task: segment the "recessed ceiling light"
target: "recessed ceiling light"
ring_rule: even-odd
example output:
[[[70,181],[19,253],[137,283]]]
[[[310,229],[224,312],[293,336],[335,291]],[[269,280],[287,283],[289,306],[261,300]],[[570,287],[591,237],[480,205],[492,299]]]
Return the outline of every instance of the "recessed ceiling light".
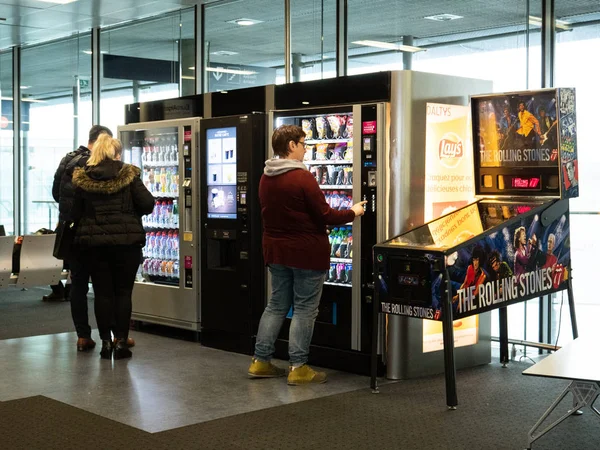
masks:
[[[413,52],[426,51],[426,49],[418,47],[399,44],[370,40],[360,40],[358,41],[352,41],[353,44],[386,49],[407,52]]]
[[[231,20],[226,22],[236,24],[242,26],[249,26],[261,23],[264,21],[254,19],[244,18],[240,18],[238,19]]]
[[[234,74],[245,75],[252,75],[257,73],[256,71],[244,70],[235,69],[231,69],[219,67],[208,67],[204,70],[212,72],[218,72]]]
[[[21,88],[22,90],[31,88],[31,86],[20,86],[20,90]]]
[[[190,66],[192,67],[188,67],[188,70],[195,70],[195,66]]]
[[[445,14],[440,14],[429,16],[423,17],[426,19],[437,21],[449,21],[464,18],[463,16],[456,15],[452,14],[448,14],[444,13]]]
[[[83,50],[85,51],[81,51],[84,53],[90,55],[92,55],[93,52],[90,50]],[[102,51],[99,53],[103,54],[107,54],[107,51]]]
[[[71,3],[76,1],[78,0],[37,0],[39,1],[49,3],[62,4],[66,4]]]
[[[238,55],[239,53],[234,51],[220,50],[219,51],[215,51],[210,53],[211,55],[220,56],[231,56]]]

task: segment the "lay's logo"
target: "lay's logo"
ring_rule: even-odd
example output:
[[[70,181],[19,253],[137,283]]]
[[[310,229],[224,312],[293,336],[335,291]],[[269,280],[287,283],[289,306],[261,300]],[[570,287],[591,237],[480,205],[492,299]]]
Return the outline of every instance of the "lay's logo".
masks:
[[[448,168],[452,168],[457,167],[464,155],[464,147],[463,142],[457,134],[453,133],[446,133],[439,142],[439,158],[442,165]]]

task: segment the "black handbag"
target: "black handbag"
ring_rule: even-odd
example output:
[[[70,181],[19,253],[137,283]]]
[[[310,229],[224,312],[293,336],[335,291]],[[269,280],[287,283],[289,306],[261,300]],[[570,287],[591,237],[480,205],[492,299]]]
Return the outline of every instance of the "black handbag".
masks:
[[[71,221],[60,221],[56,230],[56,237],[53,252],[53,256],[58,259],[63,260],[68,259],[72,252],[73,244],[76,233],[76,224]]]

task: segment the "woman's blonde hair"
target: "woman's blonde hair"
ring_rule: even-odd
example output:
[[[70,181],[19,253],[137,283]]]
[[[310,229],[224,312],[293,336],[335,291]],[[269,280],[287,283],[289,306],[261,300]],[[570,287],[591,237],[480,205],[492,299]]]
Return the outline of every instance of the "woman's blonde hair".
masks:
[[[97,139],[92,148],[90,157],[87,162],[87,166],[95,166],[107,159],[114,160],[120,156],[122,151],[122,145],[120,141],[103,132]]]

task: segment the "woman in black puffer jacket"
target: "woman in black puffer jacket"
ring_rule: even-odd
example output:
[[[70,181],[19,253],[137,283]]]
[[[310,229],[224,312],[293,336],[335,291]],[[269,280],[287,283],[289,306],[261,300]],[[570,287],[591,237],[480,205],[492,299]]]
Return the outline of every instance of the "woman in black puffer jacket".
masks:
[[[145,234],[140,217],[153,212],[154,198],[140,179],[140,168],[120,162],[122,147],[120,141],[102,133],[96,142],[86,166],[75,170],[73,174],[73,183],[75,190],[72,218],[77,224],[74,248],[88,267],[91,275],[95,298],[95,314],[102,343],[101,358],[110,359],[114,351],[114,359],[131,358],[131,352],[126,345],[132,309],[131,297],[136,274],[141,260],[141,250],[145,244]],[[113,347],[111,339],[111,330],[117,340]]]

